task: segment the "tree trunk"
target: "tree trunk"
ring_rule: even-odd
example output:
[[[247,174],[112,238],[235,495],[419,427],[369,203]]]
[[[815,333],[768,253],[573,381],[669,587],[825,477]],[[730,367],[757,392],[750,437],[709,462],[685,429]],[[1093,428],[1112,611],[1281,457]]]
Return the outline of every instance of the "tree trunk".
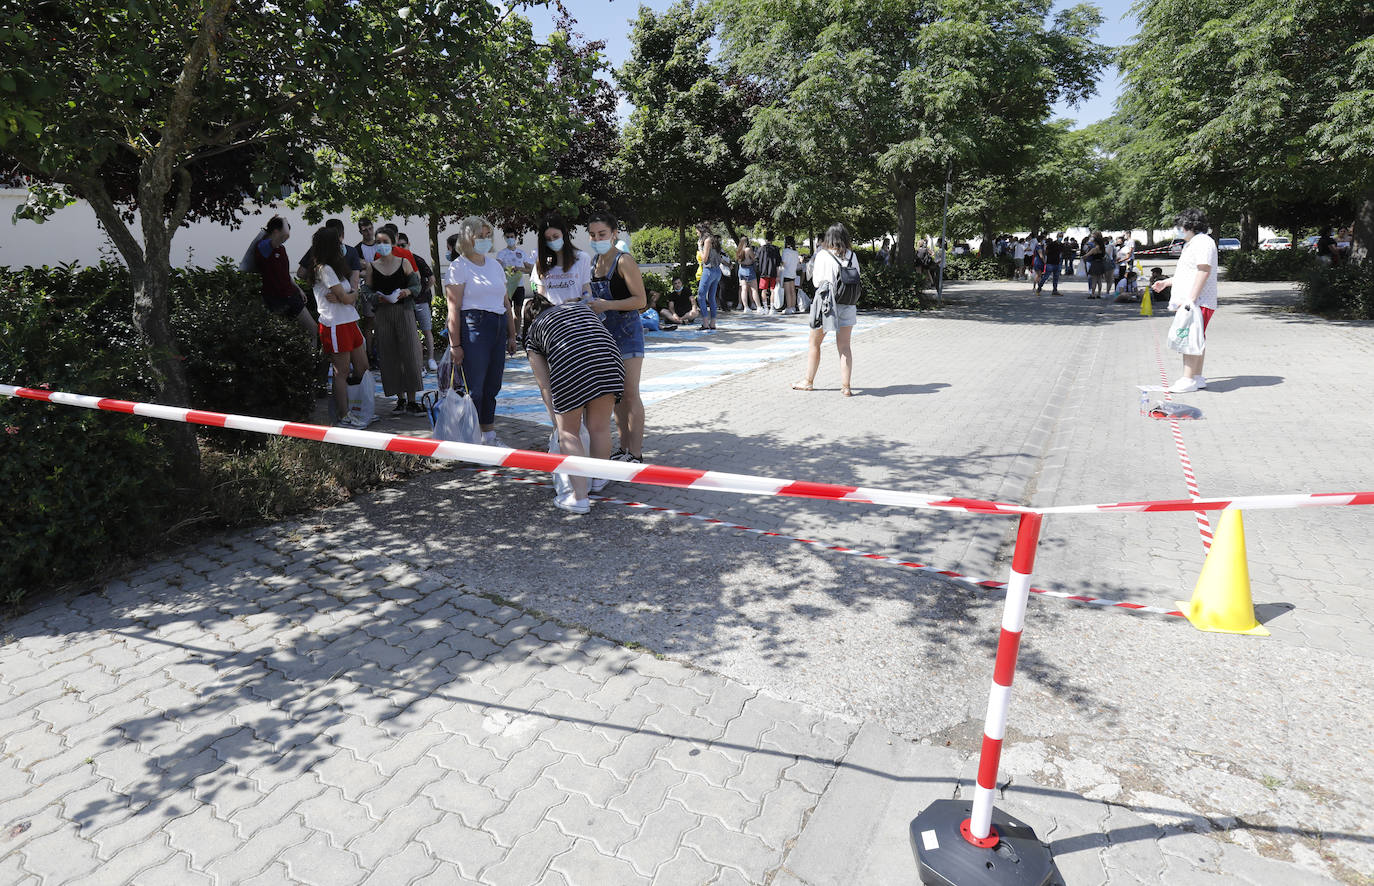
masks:
[[[1374,245],[1374,189],[1369,189],[1362,194],[1351,233],[1352,237],[1350,258],[1354,263],[1361,263],[1367,259],[1371,249]]]
[[[1152,223],[1147,222],[1145,227],[1146,235],[1146,248],[1153,248],[1155,245],[1155,230]]]
[[[979,253],[982,258],[989,259],[993,257],[993,239],[994,239],[991,216],[983,215],[981,219],[982,225],[982,242],[980,246]]]
[[[896,199],[896,206],[898,225],[896,245],[897,253],[896,265],[905,268],[913,267],[915,262],[916,238],[915,226],[916,204],[914,188],[897,188],[894,192]]]
[[[1240,223],[1240,231],[1241,251],[1255,251],[1258,247],[1258,216],[1251,207],[1242,208]]]
[[[157,389],[156,400],[163,404],[182,407],[193,406],[184,362],[171,328],[170,315],[170,260],[171,232],[162,227],[160,216],[144,223],[144,259],[139,265],[130,267],[134,293],[133,320],[148,351],[148,357]],[[179,488],[193,492],[201,488],[200,455],[194,427],[183,423],[172,423],[168,429],[173,459],[174,478]]]
[[[439,299],[443,297],[443,283],[444,275],[443,270],[446,266],[439,261],[440,249],[438,240],[439,234],[440,216],[432,213],[428,217],[428,237],[431,256],[431,266],[434,272],[432,299]]]

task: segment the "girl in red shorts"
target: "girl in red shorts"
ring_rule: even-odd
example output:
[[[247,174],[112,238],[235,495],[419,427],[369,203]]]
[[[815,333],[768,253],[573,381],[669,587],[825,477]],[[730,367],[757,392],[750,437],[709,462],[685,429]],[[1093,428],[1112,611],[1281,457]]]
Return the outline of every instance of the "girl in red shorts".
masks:
[[[352,375],[360,377],[369,370],[364,340],[358,325],[359,315],[355,305],[358,293],[353,292],[349,280],[349,268],[337,233],[327,228],[320,228],[312,237],[312,253],[314,264],[311,273],[314,293],[319,309],[319,333],[324,352],[328,354],[333,368],[332,391],[340,418],[336,426],[365,429],[366,423],[354,417],[349,410],[347,386],[351,365]]]

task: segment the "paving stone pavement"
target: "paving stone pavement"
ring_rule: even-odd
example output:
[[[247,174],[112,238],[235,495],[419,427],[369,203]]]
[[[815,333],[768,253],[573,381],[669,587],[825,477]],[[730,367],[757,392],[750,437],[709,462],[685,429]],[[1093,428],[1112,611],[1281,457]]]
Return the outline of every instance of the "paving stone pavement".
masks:
[[[969,796],[1001,600],[939,579],[772,538],[703,526],[662,512],[599,505],[584,519],[551,509],[548,489],[459,469],[434,473],[302,520],[220,537],[8,622],[0,660],[0,883],[914,883],[906,823],[933,798]],[[1181,622],[1035,600],[1028,620],[998,803],[1052,845],[1063,883],[1363,883],[1374,875],[1369,696],[1368,517],[1330,509],[1250,518],[1254,587],[1275,636],[1269,641],[1197,633]],[[1038,303],[1014,285],[952,286],[949,310],[886,323],[856,338],[856,398],[838,398],[828,351],[815,394],[787,391],[801,358],[780,361],[662,401],[650,411],[650,452],[658,462],[1057,504],[1184,491],[1170,435],[1137,416],[1133,384],[1157,380],[1150,320],[1068,299]],[[1344,457],[1352,440],[1368,440],[1370,379],[1349,369],[1374,341],[1370,328],[1314,323],[1280,311],[1286,291],[1224,286],[1203,421],[1184,429],[1204,494],[1370,487],[1368,462]],[[655,488],[632,491],[648,504],[708,512],[745,525],[910,556],[963,572],[1004,572],[1008,521]],[[1202,554],[1191,518],[1048,519],[1036,583],[1158,603],[1186,595]],[[775,322],[726,317],[713,349],[754,348]],[[547,431],[514,421],[501,427],[509,443],[535,447]],[[1280,351],[1306,354],[1291,390],[1272,365]],[[1319,402],[1311,421],[1277,425],[1262,416]]]

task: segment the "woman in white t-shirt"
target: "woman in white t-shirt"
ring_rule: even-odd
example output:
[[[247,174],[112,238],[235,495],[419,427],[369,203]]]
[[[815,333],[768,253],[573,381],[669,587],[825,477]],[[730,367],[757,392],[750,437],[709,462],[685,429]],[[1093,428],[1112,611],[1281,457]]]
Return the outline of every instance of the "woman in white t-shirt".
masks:
[[[791,386],[794,390],[811,391],[819,365],[821,348],[826,331],[834,331],[840,360],[841,394],[846,397],[852,396],[851,383],[852,360],[851,341],[852,328],[857,324],[857,309],[855,305],[837,304],[831,294],[838,285],[841,268],[852,264],[857,270],[858,262],[852,249],[848,232],[842,224],[836,223],[829,228],[811,263],[811,274],[816,293],[811,306],[811,330],[806,376]]]
[[[1209,227],[1203,209],[1189,208],[1180,213],[1175,223],[1183,230],[1185,245],[1179,258],[1174,276],[1153,282],[1152,289],[1157,292],[1171,286],[1169,310],[1177,310],[1185,306],[1202,312],[1205,343],[1210,340],[1207,329],[1218,304],[1217,295],[1218,251],[1216,242],[1207,234]],[[1200,355],[1183,355],[1184,368],[1183,375],[1169,387],[1170,393],[1188,393],[1207,387],[1207,380],[1202,374],[1205,352]]]
[[[361,377],[369,368],[364,340],[358,324],[359,314],[355,306],[357,295],[350,283],[350,270],[336,231],[323,226],[312,235],[312,266],[308,270],[319,311],[319,335],[324,352],[328,355],[333,368],[332,392],[339,417],[337,426],[361,429],[368,425],[350,414],[347,387],[351,368],[353,377]]]
[[[463,369],[460,379],[439,379],[441,386],[465,383],[476,408],[484,445],[502,445],[496,436],[494,426],[497,396],[502,386],[506,356],[515,354],[517,331],[504,268],[493,253],[493,227],[489,221],[480,216],[469,216],[459,222],[456,238],[457,256],[450,262],[445,281],[451,366]]]
[[[800,262],[800,255],[796,249],[795,238],[789,235],[784,238],[784,248],[781,253],[782,264],[781,271],[785,300],[785,314],[797,314],[797,294],[798,270]]]

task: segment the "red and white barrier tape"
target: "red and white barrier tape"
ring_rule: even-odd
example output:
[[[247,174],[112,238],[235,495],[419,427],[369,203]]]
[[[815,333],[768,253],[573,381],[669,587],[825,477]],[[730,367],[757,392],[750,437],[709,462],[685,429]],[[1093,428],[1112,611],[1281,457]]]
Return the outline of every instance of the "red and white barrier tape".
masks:
[[[702,489],[740,494],[773,495],[985,514],[1062,514],[1113,511],[1159,512],[1274,509],[1374,505],[1374,491],[1246,496],[1226,499],[1158,500],[1035,508],[976,499],[925,495],[911,492],[780,479],[569,456],[316,425],[296,423],[4,385],[0,383],[0,397],[10,397],[210,426],[490,465],[678,488]]]
[[[1169,422],[1190,498],[1201,499],[1200,490],[1184,440],[1179,420],[1172,417]],[[1195,518],[1205,551],[1210,551],[1212,536],[1210,524],[1205,511],[1196,511]],[[1167,372],[1163,360],[1158,337],[1154,337],[1154,349],[1161,380],[1165,389],[1165,401],[1172,401]]]
[[[44,402],[238,430],[475,463],[671,487],[734,493],[843,501],[900,507],[996,514],[1025,514],[1034,510],[1021,506],[981,500],[928,495],[905,491],[829,484],[596,459],[437,440],[361,430],[296,423],[5,385],[0,385],[0,395]]]
[[[745,532],[786,542],[797,543],[866,560],[884,565],[937,575],[985,591],[1005,590],[1008,583],[971,576],[904,558],[856,549],[823,541],[754,528],[696,513],[634,501],[594,495],[593,499],[601,503],[651,511],[701,522],[709,527]],[[1184,614],[1180,610],[1039,588],[1031,586],[1028,593],[1091,606],[1183,618]],[[550,481],[506,474],[491,468],[473,467],[466,470],[505,481],[544,487],[553,487]]]

